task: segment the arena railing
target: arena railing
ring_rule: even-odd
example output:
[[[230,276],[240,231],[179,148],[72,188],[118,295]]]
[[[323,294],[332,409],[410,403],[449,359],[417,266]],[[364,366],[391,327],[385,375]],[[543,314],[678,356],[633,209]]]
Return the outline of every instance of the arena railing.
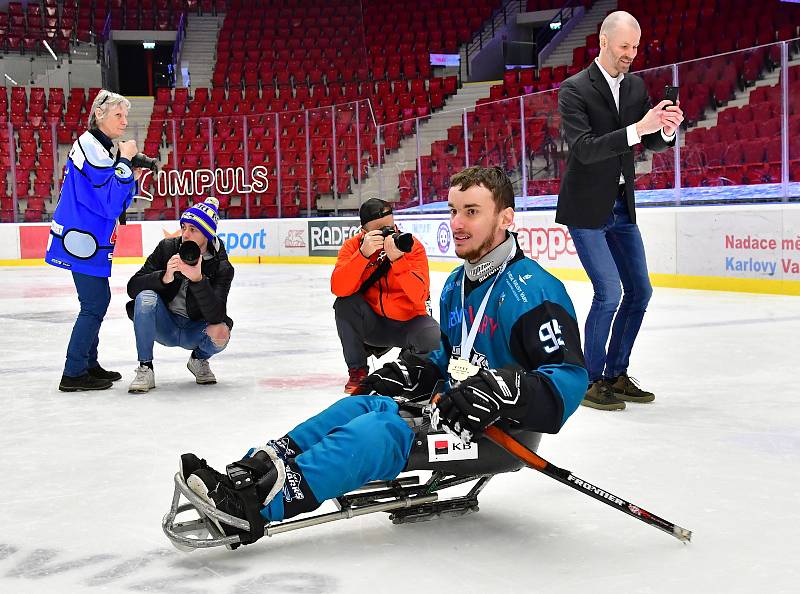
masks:
[[[668,205],[773,201],[786,202],[800,197],[800,52],[798,39],[787,41],[636,72],[647,84],[654,104],[662,98],[665,84],[678,85],[687,123],[678,133],[677,148],[654,154],[636,147],[637,203],[651,205]],[[449,176],[463,167],[474,165],[502,166],[513,179],[519,209],[554,208],[561,178],[570,152],[562,132],[557,105],[557,88],[493,101],[480,102],[474,108],[437,112],[431,116],[378,126],[381,140],[401,129],[420,131],[416,137],[406,137],[399,150],[389,154],[381,171],[383,196],[415,211],[445,211]]]
[[[226,94],[201,102],[198,88],[193,100],[177,90],[171,91],[160,115],[153,114],[150,129],[128,129],[145,153],[159,158],[162,168],[157,178],[149,173],[142,185],[142,194],[129,211],[130,218],[175,218],[189,203],[213,194],[221,197],[228,217],[275,217],[353,214],[368,197],[379,196],[416,211],[445,211],[450,175],[468,165],[502,166],[513,179],[519,209],[554,208],[569,150],[562,133],[557,106],[557,88],[484,103],[469,109],[444,111],[377,126],[369,99],[303,111],[274,111],[279,100]],[[644,206],[794,200],[800,195],[800,69],[798,39],[637,72],[647,83],[654,102],[662,96],[664,83],[677,84],[688,122],[674,150],[653,154],[637,149],[637,201]],[[49,220],[58,198],[63,163],[74,135],[62,135],[64,123],[42,119],[20,121],[7,91],[5,111],[0,107],[0,187],[2,221]]]

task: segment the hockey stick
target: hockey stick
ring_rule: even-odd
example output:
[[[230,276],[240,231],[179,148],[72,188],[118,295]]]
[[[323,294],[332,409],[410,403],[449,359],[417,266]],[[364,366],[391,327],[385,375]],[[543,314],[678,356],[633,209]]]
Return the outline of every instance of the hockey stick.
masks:
[[[674,524],[573,475],[572,472],[553,465],[500,429],[494,426],[489,426],[483,432],[489,439],[522,461],[528,466],[554,479],[594,498],[639,520],[671,535],[683,542],[689,542],[692,535],[691,531]]]

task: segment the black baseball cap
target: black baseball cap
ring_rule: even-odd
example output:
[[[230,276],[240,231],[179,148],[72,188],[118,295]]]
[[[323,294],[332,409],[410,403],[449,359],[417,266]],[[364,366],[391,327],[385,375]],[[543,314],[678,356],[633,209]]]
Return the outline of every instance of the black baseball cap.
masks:
[[[378,198],[370,198],[361,205],[359,212],[361,224],[363,226],[370,222],[392,214],[392,206],[387,202]]]

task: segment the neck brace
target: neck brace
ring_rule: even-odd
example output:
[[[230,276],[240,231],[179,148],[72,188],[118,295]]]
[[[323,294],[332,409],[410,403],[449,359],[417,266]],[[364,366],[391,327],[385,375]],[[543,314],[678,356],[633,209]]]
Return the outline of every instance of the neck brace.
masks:
[[[464,269],[467,277],[470,281],[474,281],[482,282],[494,274],[502,265],[508,257],[514,246],[514,240],[513,236],[509,234],[505,241],[484,256],[476,263],[464,262]]]

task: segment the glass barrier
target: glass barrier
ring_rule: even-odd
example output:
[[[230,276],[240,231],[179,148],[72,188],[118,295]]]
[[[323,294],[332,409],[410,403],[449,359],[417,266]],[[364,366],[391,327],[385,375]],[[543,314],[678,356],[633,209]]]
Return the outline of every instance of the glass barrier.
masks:
[[[445,211],[450,176],[469,165],[502,166],[512,179],[519,209],[554,207],[569,154],[558,111],[558,82],[527,69],[491,88],[489,96],[468,109],[429,109],[443,97],[439,81],[381,83],[382,94],[377,96],[378,85],[342,82],[332,94],[315,94],[325,85],[282,87],[266,96],[251,86],[233,94],[220,88],[159,89],[149,122],[130,125],[125,137],[136,139],[142,152],[159,160],[160,170],[142,177],[140,196],[127,212],[131,220],[175,219],[190,204],[214,194],[220,200],[223,218],[313,216],[318,214],[351,215],[370,197],[379,196],[395,202],[397,208]],[[637,201],[642,204],[690,204],[789,200],[797,197],[800,178],[800,91],[800,48],[795,40],[637,72],[646,83],[654,104],[663,97],[665,84],[678,85],[686,120],[675,149],[655,153],[636,147]],[[71,143],[83,132],[95,89],[4,86],[0,91],[0,212],[3,221],[49,221],[57,202],[65,159]],[[370,100],[341,101],[357,94],[372,94]]]
[[[680,98],[686,121],[678,135],[677,147],[656,153],[637,145],[635,151],[637,203],[652,205],[770,201],[783,201],[800,196],[800,190],[787,184],[800,180],[800,93],[792,93],[792,87],[800,81],[800,48],[795,40],[634,72],[644,79],[654,105],[663,98],[666,84],[680,86]],[[502,84],[491,87],[491,97],[462,112],[443,110],[425,118],[427,126],[434,126],[437,119],[461,114],[465,125],[451,127],[420,143],[420,167],[415,171],[418,200],[401,200],[401,205],[432,212],[445,210],[447,183],[439,162],[464,153],[464,162],[453,160],[456,169],[463,165],[502,166],[511,177],[517,197],[517,208],[552,208],[556,204],[560,178],[566,165],[568,147],[562,134],[557,103],[557,89],[521,94],[542,86],[530,75],[530,84],[521,84],[527,77],[522,69],[519,78],[510,75]],[[411,172],[407,171],[398,190],[410,187]],[[395,161],[391,149],[385,155],[390,166]],[[386,178],[387,191],[393,191],[394,179]],[[785,90],[782,84],[784,68],[788,76]]]
[[[665,203],[676,201],[680,198],[678,192],[665,192],[665,190],[672,190],[676,188],[675,177],[675,152],[673,148],[660,152],[652,152],[647,150],[642,142],[634,146],[634,161],[636,177],[635,186],[637,190],[662,190],[656,195]],[[672,66],[664,66],[635,73],[642,78],[646,86],[653,106],[657,105],[665,96],[665,85],[675,85],[674,70]],[[680,147],[681,135],[679,130],[677,143]]]
[[[785,177],[788,182],[800,182],[800,62],[796,59],[800,52],[800,41],[795,40],[786,44],[782,47],[783,60],[780,81],[786,81],[786,90],[783,97],[781,114],[783,126],[789,133],[781,138],[786,157],[783,161],[786,165],[788,170]],[[788,60],[789,56],[794,56],[794,61]],[[794,195],[798,194],[796,189]]]
[[[526,95],[520,98],[524,120],[520,133],[524,150],[520,169],[524,168],[524,187],[519,195],[529,197],[524,206],[547,205],[536,197],[557,195],[559,188],[559,180],[565,168],[566,141],[562,133],[557,106],[557,89]]]
[[[190,204],[211,195],[219,199],[223,218],[266,218],[308,216],[320,209],[354,211],[358,209],[369,172],[375,145],[375,127],[368,102],[362,101],[303,110],[260,112],[259,108],[266,104],[257,96],[237,100],[218,92],[215,117],[205,116],[210,111],[204,97],[188,99],[186,105],[178,107],[170,94],[170,106],[157,107],[154,113],[167,109],[163,119],[152,119],[146,134],[143,152],[160,158],[161,167],[157,176],[149,175],[142,184],[143,194],[154,199],[142,212],[143,219],[175,218]],[[185,113],[184,118],[170,117],[176,111]]]

